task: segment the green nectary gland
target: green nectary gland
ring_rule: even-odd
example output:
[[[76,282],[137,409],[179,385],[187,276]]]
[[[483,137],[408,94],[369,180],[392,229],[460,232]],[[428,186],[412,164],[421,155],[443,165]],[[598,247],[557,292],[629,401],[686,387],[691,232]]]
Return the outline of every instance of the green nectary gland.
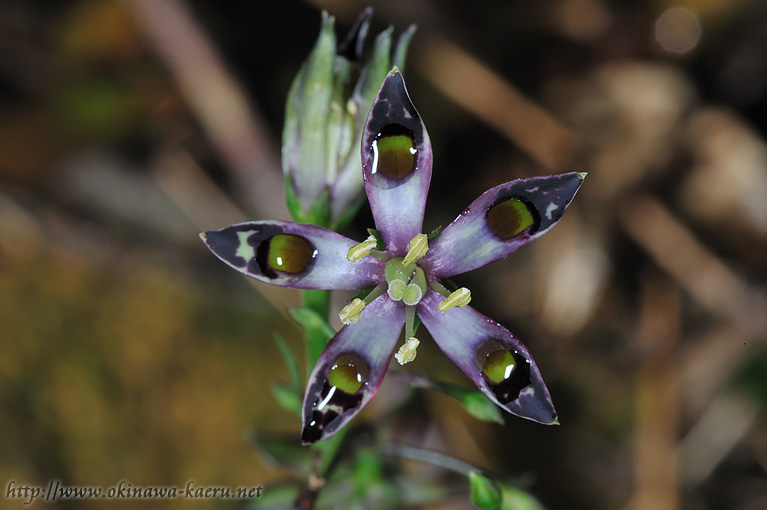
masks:
[[[256,260],[266,274],[276,271],[291,274],[297,274],[305,272],[313,265],[317,252],[314,246],[306,239],[300,236],[289,234],[277,234],[262,242],[257,251]]]
[[[360,358],[353,354],[343,354],[337,358],[331,367],[327,378],[328,384],[350,394],[356,393],[361,387],[367,378],[369,370],[368,365]]]
[[[373,171],[394,179],[401,179],[411,174],[416,169],[416,157],[417,151],[414,146],[412,136],[404,127],[397,125],[389,125],[381,134],[373,143],[373,149],[377,156],[377,165]]]
[[[491,231],[503,240],[507,240],[515,237],[531,226],[535,223],[535,218],[526,204],[519,199],[511,198],[496,204],[489,208],[486,214],[486,221]]]
[[[516,366],[516,362],[511,352],[505,349],[502,349],[489,354],[482,368],[482,372],[493,382],[498,383],[511,377],[512,373]]]

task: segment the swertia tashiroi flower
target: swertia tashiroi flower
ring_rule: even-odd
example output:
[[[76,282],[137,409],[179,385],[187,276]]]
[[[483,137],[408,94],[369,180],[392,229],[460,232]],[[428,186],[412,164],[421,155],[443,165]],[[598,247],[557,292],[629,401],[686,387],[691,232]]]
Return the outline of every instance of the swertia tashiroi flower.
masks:
[[[300,289],[374,289],[362,299],[356,298],[338,314],[346,325],[327,344],[310,376],[304,398],[302,442],[310,444],[328,437],[344,425],[368,403],[380,386],[404,326],[405,342],[394,356],[403,364],[415,358],[418,341],[413,332],[416,313],[442,351],[497,405],[516,415],[545,424],[557,424],[557,416],[548,391],[528,350],[506,328],[467,305],[471,294],[465,287],[449,293],[442,280],[500,259],[547,232],[559,220],[585,179],[585,173],[573,173],[516,180],[491,188],[470,204],[453,222],[431,240],[421,232],[427,193],[430,183],[433,156],[428,133],[407,92],[402,76],[396,66],[386,77],[367,117],[361,144],[364,183],[378,234],[359,243],[320,226],[280,221],[259,221],[239,224],[202,234],[205,244],[225,263],[249,276],[268,283]]]

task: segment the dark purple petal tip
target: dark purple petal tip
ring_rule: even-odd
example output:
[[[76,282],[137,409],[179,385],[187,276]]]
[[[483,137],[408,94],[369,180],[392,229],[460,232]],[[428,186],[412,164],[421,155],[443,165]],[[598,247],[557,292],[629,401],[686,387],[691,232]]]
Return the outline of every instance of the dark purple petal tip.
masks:
[[[363,312],[358,322],[346,326],[329,342],[314,368],[308,382],[303,405],[303,426],[301,438],[303,443],[310,444],[327,438],[349,422],[374,396],[383,380],[405,320],[405,309],[383,295],[371,303]]]
[[[490,189],[473,202],[431,243],[429,253],[421,260],[424,268],[428,268],[435,277],[442,278],[469,271],[505,257],[545,233],[559,221],[582,184],[586,173],[573,173],[529,178],[508,182]]]
[[[461,371],[470,378],[483,393],[501,407],[515,415],[544,424],[557,424],[557,415],[547,389],[535,362],[525,346],[501,325],[470,307],[453,308],[444,313],[438,310],[437,305],[442,297],[431,291],[422,301],[418,309],[419,316],[437,344]]]
[[[396,67],[386,77],[373,103],[364,128],[361,146],[362,165],[366,191],[376,223],[377,230],[381,231],[388,249],[397,252],[405,249],[408,242],[421,231],[426,198],[430,182],[433,155],[427,131],[408,94],[402,75]]]

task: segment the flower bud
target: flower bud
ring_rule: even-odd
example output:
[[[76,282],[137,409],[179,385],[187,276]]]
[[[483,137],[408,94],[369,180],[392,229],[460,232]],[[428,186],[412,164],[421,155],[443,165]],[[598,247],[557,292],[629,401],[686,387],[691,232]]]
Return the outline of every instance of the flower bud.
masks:
[[[293,82],[288,95],[285,124],[283,132],[282,165],[286,180],[286,196],[288,207],[293,217],[297,221],[339,228],[351,219],[361,202],[363,183],[359,150],[363,125],[374,98],[383,80],[394,64],[403,69],[408,45],[416,27],[410,26],[393,44],[391,27],[379,34],[367,53],[365,45],[373,10],[369,8],[362,12],[351,32],[341,44],[337,43],[334,31],[334,18],[323,11],[320,33],[312,51]]]

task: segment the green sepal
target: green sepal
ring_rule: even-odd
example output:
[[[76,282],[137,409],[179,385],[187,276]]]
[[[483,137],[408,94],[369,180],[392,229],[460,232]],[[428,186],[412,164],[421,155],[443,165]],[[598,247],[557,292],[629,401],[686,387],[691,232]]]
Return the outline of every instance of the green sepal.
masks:
[[[502,496],[501,490],[496,482],[485,476],[474,471],[469,473],[470,493],[470,499],[473,505],[478,508],[484,510],[501,510]]]
[[[302,223],[307,223],[327,227],[330,220],[330,200],[329,193],[326,189],[314,204],[308,212],[304,212],[297,193],[294,187],[291,177],[287,175],[285,181],[285,195],[287,207],[294,221]]]
[[[376,288],[374,287],[369,287],[359,290],[358,292],[354,297],[353,299],[358,298],[364,301],[367,296]]]
[[[284,339],[279,334],[274,334],[274,339],[284,359],[290,378],[290,387],[295,391],[300,392],[302,388],[299,365],[298,361],[293,351]]]
[[[299,417],[300,418],[302,414],[302,395],[293,388],[286,384],[279,381],[273,381],[271,387],[274,398],[279,406],[286,411]]]
[[[430,241],[434,239],[442,231],[443,227],[440,225],[430,232],[427,236],[427,241]]]
[[[469,414],[475,418],[482,421],[500,424],[504,423],[503,416],[498,407],[481,392],[448,383],[433,380],[424,376],[418,375],[411,378],[412,386],[438,391],[452,397],[462,404]]]
[[[313,368],[320,356],[326,344],[335,334],[335,332],[322,315],[311,309],[306,307],[293,307],[288,309],[289,315],[304,328],[304,334],[306,339],[307,357],[307,374],[311,373]]]
[[[367,232],[376,239],[376,250],[380,250],[381,251],[385,250],[385,245],[381,234],[378,230],[371,228],[367,228]]]
[[[416,334],[418,329],[421,324],[421,322],[420,318],[416,312],[414,316],[413,332],[414,336]]]

